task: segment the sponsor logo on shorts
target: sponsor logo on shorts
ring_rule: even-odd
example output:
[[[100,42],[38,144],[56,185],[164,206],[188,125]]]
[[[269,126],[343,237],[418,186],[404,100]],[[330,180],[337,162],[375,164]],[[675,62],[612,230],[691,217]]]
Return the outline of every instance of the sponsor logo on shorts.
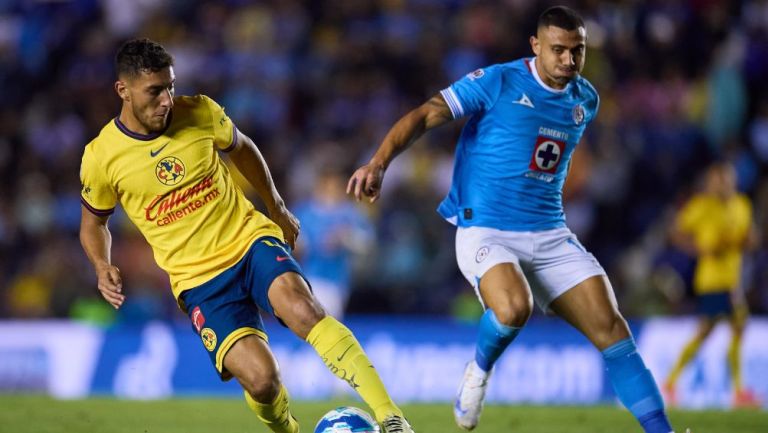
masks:
[[[477,263],[479,263],[483,261],[488,255],[490,250],[488,246],[483,246],[477,251],[475,259]]]
[[[205,319],[199,306],[194,308],[192,312],[191,317],[192,322],[198,333],[200,333],[202,328],[205,323]]]
[[[201,338],[206,349],[211,352],[215,349],[217,342],[217,338],[215,332],[210,328],[203,328],[201,332]]]

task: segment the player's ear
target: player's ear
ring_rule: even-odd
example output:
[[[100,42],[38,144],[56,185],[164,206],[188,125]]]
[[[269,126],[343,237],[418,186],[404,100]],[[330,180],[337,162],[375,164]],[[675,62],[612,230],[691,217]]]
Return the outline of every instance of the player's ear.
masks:
[[[534,52],[534,54],[538,56],[540,53],[540,44],[538,39],[536,36],[532,35],[529,39],[530,44],[533,52]]]
[[[130,102],[130,92],[126,83],[121,80],[117,80],[114,85],[115,90],[121,99],[126,102]]]

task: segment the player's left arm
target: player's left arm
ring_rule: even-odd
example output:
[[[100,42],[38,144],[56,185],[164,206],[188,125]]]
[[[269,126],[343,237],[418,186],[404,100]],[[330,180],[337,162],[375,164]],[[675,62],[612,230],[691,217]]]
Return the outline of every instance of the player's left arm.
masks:
[[[270,217],[283,231],[284,238],[291,248],[295,248],[296,240],[298,236],[300,227],[299,221],[287,208],[273,181],[272,177],[266,162],[258,148],[253,141],[239,130],[235,129],[235,137],[233,146],[228,153],[236,167],[255,189],[257,193],[266,206]]]

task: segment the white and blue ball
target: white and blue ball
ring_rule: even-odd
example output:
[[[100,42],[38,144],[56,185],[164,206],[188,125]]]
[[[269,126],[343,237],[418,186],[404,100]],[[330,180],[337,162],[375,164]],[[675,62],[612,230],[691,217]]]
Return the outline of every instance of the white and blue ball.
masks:
[[[314,433],[380,433],[379,427],[375,420],[366,412],[356,407],[340,407],[330,411],[323,416],[315,427]]]

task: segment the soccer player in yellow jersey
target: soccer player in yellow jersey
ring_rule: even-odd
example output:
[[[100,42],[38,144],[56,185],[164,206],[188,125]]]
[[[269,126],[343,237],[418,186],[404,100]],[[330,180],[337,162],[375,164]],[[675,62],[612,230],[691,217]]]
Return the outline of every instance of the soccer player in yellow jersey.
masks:
[[[116,92],[122,100],[122,110],[85,148],[81,167],[82,195],[81,242],[98,275],[98,291],[116,309],[125,302],[120,271],[110,259],[111,237],[107,222],[118,201],[152,247],[156,261],[169,275],[174,296],[192,323],[222,380],[236,378],[243,388],[247,404],[273,432],[298,433],[299,425],[289,410],[288,395],[281,381],[278,367],[268,345],[258,307],[270,313],[314,347],[330,371],[353,387],[370,407],[386,433],[413,433],[399,408],[393,403],[373,366],[350,330],[326,313],[312,293],[291,252],[299,232],[299,222],[286,207],[271,178],[268,167],[253,141],[236,128],[220,106],[206,96],[174,96],[175,77],[172,58],[161,45],[147,39],[137,39],[126,42],[116,54]],[[218,152],[227,153],[243,176],[252,184],[268,210],[269,218],[256,210],[234,183]]]
[[[698,305],[699,325],[695,336],[685,347],[667,379],[664,388],[667,398],[671,404],[675,404],[675,384],[684,367],[692,360],[703,342],[712,331],[718,320],[728,318],[732,332],[732,337],[728,353],[733,390],[733,400],[735,406],[751,406],[758,403],[754,395],[743,387],[740,371],[740,344],[747,316],[747,308],[739,287],[743,251],[753,247],[757,238],[753,224],[751,203],[748,197],[737,192],[734,167],[728,162],[718,162],[709,167],[705,175],[705,186],[703,191],[695,195],[686,203],[677,216],[672,237],[674,243],[697,259],[693,283]]]

